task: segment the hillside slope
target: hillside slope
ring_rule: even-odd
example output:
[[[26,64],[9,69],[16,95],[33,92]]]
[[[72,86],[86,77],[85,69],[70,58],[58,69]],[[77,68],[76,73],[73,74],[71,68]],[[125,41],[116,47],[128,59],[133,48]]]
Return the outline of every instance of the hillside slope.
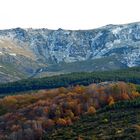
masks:
[[[91,136],[99,138],[99,140],[111,135],[119,138],[119,135],[115,133],[123,133],[123,129],[129,128],[129,124],[135,124],[139,125],[140,118],[138,109],[140,106],[140,94],[136,90],[135,84],[129,84],[122,82],[101,82],[103,83],[96,84],[94,83],[87,86],[80,86],[78,85],[71,87],[66,88],[62,87],[56,89],[36,91],[19,95],[10,96],[6,96],[0,99],[0,140],[43,140],[45,135],[46,139],[54,140],[73,139],[78,139],[78,137],[82,137],[85,139],[91,139]],[[88,115],[94,115],[91,117],[84,117],[81,121],[80,117]],[[109,123],[113,123],[110,129],[105,129],[111,124]]]
[[[0,94],[6,95],[6,93],[10,94],[17,92],[21,92],[31,90],[48,89],[60,87],[62,86],[65,87],[73,86],[78,84],[81,85],[88,85],[94,82],[95,83],[97,83],[107,81],[124,81],[130,83],[140,84],[140,67],[132,67],[134,68],[130,68],[119,70],[92,72],[84,72],[65,74],[55,76],[40,78],[31,78],[24,80],[19,81],[5,84],[0,84]]]
[[[140,136],[140,109],[139,111],[140,103],[140,99],[136,100],[138,101],[132,101],[127,104],[127,102],[122,102],[118,103],[111,107],[107,107],[102,110],[102,109],[94,115],[89,115],[84,116],[77,122],[74,125],[67,127],[56,128],[45,135],[44,136],[43,140],[64,140],[68,139],[73,140],[119,140],[139,140]],[[137,106],[136,103],[133,102],[137,102]]]

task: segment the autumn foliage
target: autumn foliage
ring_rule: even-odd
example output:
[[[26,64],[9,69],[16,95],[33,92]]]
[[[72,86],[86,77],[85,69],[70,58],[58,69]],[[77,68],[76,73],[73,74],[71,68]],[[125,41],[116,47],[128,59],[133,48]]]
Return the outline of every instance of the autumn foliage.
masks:
[[[88,109],[87,113],[89,114],[93,114],[96,113],[96,109],[92,106],[91,105]]]
[[[55,89],[49,90],[41,90],[34,93],[26,94],[11,96],[7,96],[0,100],[0,106],[1,112],[0,121],[0,137],[6,138],[10,140],[39,140],[40,137],[42,137],[43,133],[47,133],[48,130],[54,127],[58,127],[72,125],[73,122],[79,119],[80,116],[85,114],[94,115],[98,109],[107,105],[112,105],[119,101],[135,99],[134,98],[139,98],[140,94],[136,91],[135,84],[127,84],[123,82],[119,82],[115,83],[111,82],[104,82],[99,84],[92,84],[88,86],[78,86],[65,88],[63,87]],[[8,131],[8,136],[7,134]]]

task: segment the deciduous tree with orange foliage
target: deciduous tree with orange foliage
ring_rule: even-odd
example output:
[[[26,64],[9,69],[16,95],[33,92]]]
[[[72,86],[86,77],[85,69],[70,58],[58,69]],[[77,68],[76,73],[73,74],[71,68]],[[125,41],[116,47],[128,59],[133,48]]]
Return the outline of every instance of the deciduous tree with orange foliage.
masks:
[[[88,109],[87,113],[90,114],[95,114],[96,113],[96,109],[92,106],[91,105]]]
[[[111,96],[109,96],[108,99],[108,105],[113,105],[115,102],[113,97]]]
[[[61,118],[59,118],[56,122],[57,125],[60,126],[66,126],[67,125],[67,121],[65,119]]]

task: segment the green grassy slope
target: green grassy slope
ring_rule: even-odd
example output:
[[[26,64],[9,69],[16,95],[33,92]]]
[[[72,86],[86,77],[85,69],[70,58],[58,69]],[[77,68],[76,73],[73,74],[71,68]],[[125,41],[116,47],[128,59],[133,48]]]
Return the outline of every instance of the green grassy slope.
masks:
[[[27,78],[27,76],[23,73],[17,70],[17,68],[13,65],[9,63],[2,63],[1,61],[0,65],[1,67],[0,68],[0,72],[1,72],[7,75],[12,75],[14,77],[18,77],[24,79],[22,78]]]
[[[118,61],[117,61],[115,57],[111,56],[112,57],[107,57],[93,60],[81,61],[69,63],[61,63],[53,65],[48,66],[46,70],[46,76],[48,72],[51,72],[55,74],[56,73],[62,73],[79,72],[85,72],[83,71],[88,72],[95,71],[112,70],[120,69],[125,68],[126,68],[126,66]]]

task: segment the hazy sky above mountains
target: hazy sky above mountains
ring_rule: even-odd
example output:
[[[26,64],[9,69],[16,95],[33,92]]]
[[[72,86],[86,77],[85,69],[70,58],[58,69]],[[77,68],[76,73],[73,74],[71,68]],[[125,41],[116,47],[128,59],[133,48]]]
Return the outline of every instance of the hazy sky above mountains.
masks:
[[[0,0],[0,29],[13,28],[17,27],[28,28],[32,27],[33,28],[44,28],[55,29],[59,28],[68,29],[91,29],[106,25],[107,24],[120,24],[140,21],[140,0]]]

